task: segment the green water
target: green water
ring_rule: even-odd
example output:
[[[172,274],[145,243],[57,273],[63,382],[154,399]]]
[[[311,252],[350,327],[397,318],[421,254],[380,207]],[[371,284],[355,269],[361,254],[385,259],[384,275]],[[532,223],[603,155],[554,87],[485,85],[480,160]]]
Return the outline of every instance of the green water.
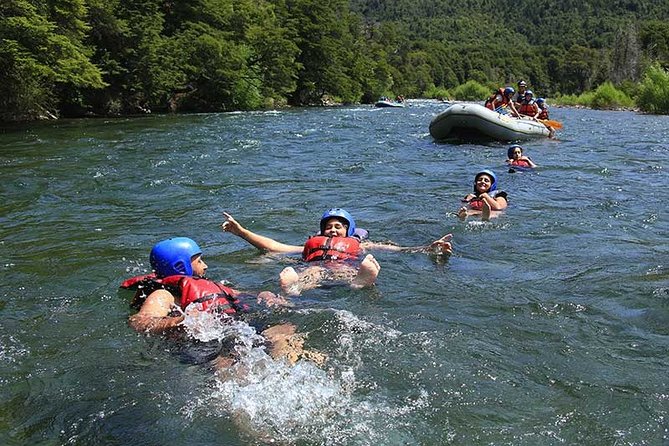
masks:
[[[0,287],[0,445],[316,444],[331,445],[663,445],[668,443],[669,287],[666,202],[669,118],[622,112],[555,109],[551,118],[565,123],[559,139],[528,142],[523,145],[540,169],[510,175],[503,166],[507,145],[435,144],[428,134],[428,123],[445,105],[418,100],[402,110],[359,107],[61,122],[4,129],[0,136],[1,193],[0,262],[4,279]],[[226,210],[252,230],[297,245],[318,229],[318,216],[333,205],[348,209],[373,240],[419,246],[452,231],[456,253],[446,261],[421,254],[374,253],[383,267],[375,288],[357,291],[342,287],[314,290],[295,300],[293,309],[262,313],[265,322],[290,321],[309,336],[308,345],[329,355],[323,369],[304,362],[293,369],[268,360],[261,349],[248,351],[246,377],[228,381],[219,380],[207,366],[181,363],[169,340],[136,334],[127,325],[129,294],[117,290],[122,279],[148,271],[148,251],[157,240],[176,235],[194,237],[204,249],[210,277],[227,279],[239,290],[277,290],[278,271],[297,260],[262,255],[243,241],[219,230]],[[511,204],[502,217],[488,223],[459,220],[452,215],[481,167],[495,170]]]

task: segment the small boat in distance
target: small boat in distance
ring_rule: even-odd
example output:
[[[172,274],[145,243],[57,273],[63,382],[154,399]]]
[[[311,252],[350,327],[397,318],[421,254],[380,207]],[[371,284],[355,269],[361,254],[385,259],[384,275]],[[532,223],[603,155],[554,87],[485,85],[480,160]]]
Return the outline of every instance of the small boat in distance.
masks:
[[[517,118],[493,111],[481,105],[473,103],[457,103],[451,105],[432,120],[429,127],[430,134],[437,141],[453,138],[458,139],[491,139],[501,141],[509,141],[524,140],[551,136],[552,130],[542,123],[528,118]]]
[[[375,104],[376,107],[405,107],[404,100],[394,100],[394,101],[389,98],[385,97],[381,97]]]

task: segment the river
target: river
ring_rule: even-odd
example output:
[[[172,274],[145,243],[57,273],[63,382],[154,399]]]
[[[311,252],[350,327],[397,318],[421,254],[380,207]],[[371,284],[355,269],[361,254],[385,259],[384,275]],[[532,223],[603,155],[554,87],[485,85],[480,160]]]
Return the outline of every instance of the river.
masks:
[[[669,443],[669,235],[665,197],[669,176],[669,116],[554,108],[550,117],[565,124],[557,139],[523,142],[524,150],[540,167],[532,172],[509,173],[504,165],[507,144],[435,143],[427,132],[430,120],[446,106],[436,101],[410,101],[410,107],[387,109],[362,106],[260,112],[63,121],[6,127],[0,134],[0,163],[2,170],[0,217],[0,265],[4,279],[0,287],[0,445],[237,445],[258,444],[347,445],[664,445]],[[249,348],[244,373],[224,380],[205,365],[186,364],[174,353],[171,340],[135,333],[127,324],[130,294],[118,288],[124,278],[149,271],[148,253],[154,242],[176,235],[194,237],[204,249],[210,277],[229,280],[236,289],[278,291],[278,272],[297,259],[264,255],[242,240],[219,229],[225,210],[251,230],[291,244],[300,244],[318,229],[319,216],[329,207],[347,208],[374,241],[420,246],[450,232],[454,234],[454,253],[449,259],[418,253],[374,252],[382,268],[375,288],[329,287],[305,292],[289,309],[261,310],[259,317],[268,322],[289,321],[308,335],[307,345],[329,357],[321,368],[304,361],[293,367],[268,359],[262,348]],[[461,197],[471,190],[474,173],[483,168],[494,169],[510,203],[503,215],[489,222],[455,218]]]

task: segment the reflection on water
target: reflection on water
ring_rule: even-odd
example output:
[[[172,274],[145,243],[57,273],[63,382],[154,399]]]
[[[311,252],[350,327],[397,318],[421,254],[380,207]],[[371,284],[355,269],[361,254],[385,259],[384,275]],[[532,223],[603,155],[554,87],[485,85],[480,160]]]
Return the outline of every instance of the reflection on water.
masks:
[[[0,193],[0,267],[5,277],[0,286],[0,383],[0,444],[470,444],[662,444],[667,442],[667,268],[669,227],[663,212],[669,144],[669,117],[555,108],[551,117],[565,123],[559,139],[524,142],[525,151],[540,167],[532,172],[507,173],[505,144],[437,144],[428,136],[428,123],[444,106],[434,101],[415,101],[403,109],[357,107],[59,122],[18,127],[0,133]],[[307,347],[328,355],[322,368],[303,361],[293,368],[269,357],[250,324],[192,320],[189,333],[201,340],[236,340],[242,360],[226,373],[215,373],[211,365],[180,362],[171,340],[134,333],[127,325],[129,295],[117,287],[124,278],[148,271],[148,250],[158,240],[177,235],[193,237],[203,247],[211,278],[228,279],[236,289],[278,291],[278,271],[299,261],[293,257],[262,255],[242,240],[220,231],[225,210],[250,229],[288,243],[300,244],[318,229],[319,215],[332,206],[347,208],[374,241],[420,246],[453,231],[455,254],[446,261],[418,253],[374,252],[382,268],[375,288],[355,291],[345,287],[318,288],[294,299],[292,308],[258,311],[259,324],[293,323],[307,337]],[[496,171],[501,188],[509,193],[509,209],[491,223],[454,218],[462,196],[471,190],[472,175],[483,167]]]

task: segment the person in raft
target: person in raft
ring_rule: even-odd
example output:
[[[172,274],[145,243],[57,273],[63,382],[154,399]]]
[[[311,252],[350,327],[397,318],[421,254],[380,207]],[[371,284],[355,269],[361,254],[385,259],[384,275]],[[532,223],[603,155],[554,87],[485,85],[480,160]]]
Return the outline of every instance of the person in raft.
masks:
[[[474,192],[465,196],[462,201],[468,204],[460,208],[457,214],[459,218],[463,219],[469,216],[481,215],[483,220],[488,220],[492,217],[496,217],[508,205],[506,192],[501,191],[497,189],[497,177],[491,170],[482,170],[475,175],[474,182]]]
[[[257,303],[263,302],[268,306],[287,304],[284,299],[268,291],[260,292],[256,298],[226,286],[221,283],[205,278],[207,266],[202,257],[202,251],[195,241],[186,237],[176,237],[154,244],[150,254],[150,262],[154,272],[150,274],[138,276],[128,279],[121,284],[121,288],[136,290],[131,306],[140,310],[129,317],[129,325],[138,332],[157,334],[164,334],[180,329],[186,315],[196,317],[202,312],[219,315],[223,324],[234,319],[242,320],[255,299]],[[303,348],[304,336],[295,333],[295,327],[290,324],[279,324],[263,330],[261,334],[267,342],[268,351],[273,358],[278,359],[284,358],[293,363],[302,358],[309,359],[321,364],[325,357],[320,353],[308,351]],[[213,360],[216,368],[220,370],[231,366],[237,359],[233,342],[215,342],[216,345],[208,345],[206,354],[191,362],[198,363]]]
[[[517,109],[520,115],[532,118],[532,119],[536,121],[540,113],[540,110],[537,104],[533,98],[533,92],[530,90],[526,90],[524,97],[520,105]]]
[[[549,118],[549,108],[547,104],[545,99],[540,97],[536,101],[536,103],[540,111],[539,112],[539,116],[538,114],[537,119],[542,120],[548,120]]]
[[[507,86],[507,87],[498,89],[485,101],[484,106],[493,111],[503,114],[509,113],[516,118],[520,116],[512,99],[515,92],[514,87]]]
[[[508,148],[507,154],[507,158],[506,163],[511,167],[534,168],[538,166],[527,156],[523,155],[523,148],[519,145],[515,144]]]
[[[374,285],[380,270],[380,264],[371,254],[367,254],[358,265],[359,259],[365,250],[372,249],[391,251],[418,252],[429,252],[437,254],[452,254],[452,246],[450,242],[452,235],[448,234],[426,246],[412,247],[405,247],[389,244],[374,243],[367,240],[367,231],[356,227],[353,217],[345,209],[331,208],[323,214],[320,221],[320,231],[306,241],[304,245],[289,245],[255,233],[245,228],[228,213],[224,213],[226,220],[222,225],[222,229],[240,237],[259,249],[277,253],[296,254],[301,252],[304,262],[321,262],[315,265],[311,265],[298,273],[294,268],[288,267],[281,271],[279,283],[284,293],[295,296],[303,291],[319,287],[323,282],[345,282],[355,289]]]
[[[517,85],[518,85],[518,90],[514,95],[512,99],[517,110],[519,108],[521,104],[525,97],[525,92],[527,89],[527,84],[524,80],[520,80]]]

